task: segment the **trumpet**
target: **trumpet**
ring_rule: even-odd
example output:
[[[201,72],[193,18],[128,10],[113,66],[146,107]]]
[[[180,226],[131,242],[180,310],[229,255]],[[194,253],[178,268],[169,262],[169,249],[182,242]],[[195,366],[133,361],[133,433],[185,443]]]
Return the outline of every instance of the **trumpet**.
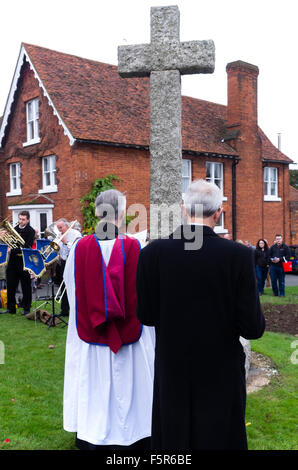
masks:
[[[11,248],[19,248],[23,246],[24,246],[25,242],[21,236],[19,234],[12,226],[9,222],[8,219],[4,219],[0,224],[0,241],[1,241],[5,244],[6,244]]]

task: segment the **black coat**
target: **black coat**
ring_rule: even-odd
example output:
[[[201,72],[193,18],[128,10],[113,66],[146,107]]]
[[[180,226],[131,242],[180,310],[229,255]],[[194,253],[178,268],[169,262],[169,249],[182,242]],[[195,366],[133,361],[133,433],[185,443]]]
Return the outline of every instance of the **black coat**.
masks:
[[[269,253],[269,249],[263,251],[262,249],[257,248],[254,250],[255,254],[255,262],[256,266],[258,266],[262,268],[265,268],[269,266],[270,260]]]
[[[137,273],[138,317],[143,324],[156,327],[156,347],[152,434],[152,449],[170,450],[221,449],[247,449],[245,420],[246,385],[245,378],[245,355],[238,336],[253,340],[262,336],[265,326],[264,316],[261,310],[256,282],[253,250],[242,245],[219,237],[208,227],[204,226],[204,235],[202,248],[194,251],[184,250],[186,239],[155,240],[142,250],[140,254]]]

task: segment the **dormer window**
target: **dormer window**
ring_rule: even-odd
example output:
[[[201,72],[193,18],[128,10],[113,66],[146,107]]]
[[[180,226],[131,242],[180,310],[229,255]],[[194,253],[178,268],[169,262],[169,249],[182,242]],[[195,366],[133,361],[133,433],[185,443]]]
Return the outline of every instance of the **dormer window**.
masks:
[[[40,142],[39,127],[39,102],[38,98],[36,98],[27,102],[26,103],[26,118],[27,138],[27,142],[24,143],[23,146],[31,145]]]

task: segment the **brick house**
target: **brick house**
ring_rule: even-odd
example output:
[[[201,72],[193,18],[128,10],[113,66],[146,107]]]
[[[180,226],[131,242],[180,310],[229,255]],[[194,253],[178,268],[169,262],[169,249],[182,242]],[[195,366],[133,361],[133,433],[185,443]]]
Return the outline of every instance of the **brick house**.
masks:
[[[0,208],[2,217],[8,216],[16,222],[19,210],[25,208],[30,210],[32,225],[40,231],[60,217],[82,220],[79,199],[89,191],[95,179],[113,173],[121,179],[116,188],[127,193],[128,204],[141,203],[149,209],[149,80],[145,78],[120,79],[116,66],[101,63],[27,44],[22,44],[0,128]],[[258,126],[257,113],[257,87],[258,67],[241,61],[227,64],[228,99],[226,106],[189,97],[182,96],[182,146],[183,150],[182,191],[191,180],[202,177],[216,182],[223,190],[224,211],[216,231],[222,234],[228,232],[236,239],[249,239],[253,244],[261,237],[266,237],[271,244],[275,233],[282,232],[287,243],[294,242],[291,236],[289,165],[292,161],[275,147]]]

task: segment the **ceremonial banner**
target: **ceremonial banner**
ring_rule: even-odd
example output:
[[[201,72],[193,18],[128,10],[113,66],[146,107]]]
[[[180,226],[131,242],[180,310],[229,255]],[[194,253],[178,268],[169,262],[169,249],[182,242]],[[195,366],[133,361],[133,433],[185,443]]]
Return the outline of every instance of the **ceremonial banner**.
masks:
[[[22,251],[23,260],[24,264],[24,270],[28,271],[32,274],[37,277],[41,277],[42,275],[46,270],[43,258],[41,254],[38,250],[34,249],[23,248]]]
[[[46,239],[47,238],[43,238],[41,239],[37,239],[36,242],[36,249],[43,255],[44,263],[47,267],[48,266],[52,263],[58,259],[59,253],[51,248],[50,245],[50,240]]]
[[[7,264],[8,258],[8,245],[4,244],[0,244],[0,266],[5,265]]]

